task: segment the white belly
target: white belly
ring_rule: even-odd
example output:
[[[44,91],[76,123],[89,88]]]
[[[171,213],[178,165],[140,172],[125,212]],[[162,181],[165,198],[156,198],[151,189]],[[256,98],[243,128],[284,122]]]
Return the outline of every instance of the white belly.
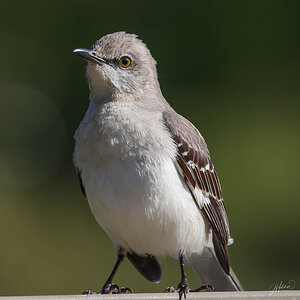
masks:
[[[205,226],[204,221],[189,192],[184,188],[173,163],[171,159],[165,158],[160,166],[152,166],[145,172],[140,170],[132,163],[116,161],[110,161],[103,165],[94,165],[82,170],[84,184],[91,209],[97,221],[116,245],[140,254],[163,255],[176,255],[181,251],[188,253],[197,252],[202,252],[202,247],[206,235],[204,231]]]
[[[136,116],[141,116],[139,122],[132,123],[130,114],[133,110],[114,104],[110,104],[106,111],[94,114],[90,111],[75,134],[76,146],[74,156],[75,165],[81,172],[83,182],[91,209],[96,219],[112,240],[115,245],[141,254],[177,256],[180,251],[187,253],[201,253],[207,237],[204,221],[189,192],[184,186],[174,164],[176,154],[176,150],[169,135],[165,129],[156,125],[161,123],[157,120],[151,124],[156,115],[149,117],[136,112]],[[93,125],[91,119],[100,116]]]

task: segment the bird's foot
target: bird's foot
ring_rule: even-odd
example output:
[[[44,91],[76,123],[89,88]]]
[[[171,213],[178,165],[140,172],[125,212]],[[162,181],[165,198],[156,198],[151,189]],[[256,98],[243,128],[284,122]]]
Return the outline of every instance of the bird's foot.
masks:
[[[176,288],[175,290],[174,286],[169,286],[165,288],[164,293],[172,293],[176,292]]]
[[[180,282],[178,285],[177,289],[176,289],[172,286],[167,287],[164,291],[164,292],[171,293],[178,292],[179,294],[179,299],[181,300],[183,295],[186,300],[186,294],[190,291],[188,283],[185,279],[184,281]]]
[[[213,292],[215,291],[213,287],[211,285],[207,284],[205,285],[204,285],[199,288],[198,288],[191,290],[188,291],[192,292],[209,292],[213,291]]]
[[[133,292],[130,288],[126,287],[121,287],[120,290],[121,295],[122,294],[133,293]]]
[[[182,281],[178,284],[177,291],[179,294],[179,300],[183,299],[182,298],[183,295],[185,300],[186,298],[186,294],[190,291],[188,283],[186,279]]]
[[[102,294],[120,294],[133,293],[131,289],[127,287],[121,287],[121,288],[117,285],[113,283],[106,283],[103,287],[101,291],[100,292],[96,292],[89,289],[88,289],[83,292],[83,295]]]
[[[105,283],[103,287],[102,286],[102,290],[98,293],[101,294],[120,294],[120,290],[119,286],[113,283]]]
[[[183,295],[186,300],[186,294],[189,292],[209,292],[214,291],[214,289],[211,285],[207,284],[195,289],[189,289],[189,286],[187,282],[180,282],[176,290],[173,286],[171,286],[167,287],[164,291],[166,293],[173,293],[178,292],[179,294],[179,299],[181,299]]]
[[[96,292],[91,290],[91,289],[87,289],[83,291],[82,295],[86,295],[99,294]]]

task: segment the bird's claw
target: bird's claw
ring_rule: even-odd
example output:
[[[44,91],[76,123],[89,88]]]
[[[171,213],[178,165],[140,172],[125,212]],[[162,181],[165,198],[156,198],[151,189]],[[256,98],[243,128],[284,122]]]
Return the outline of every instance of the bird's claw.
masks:
[[[99,294],[96,292],[91,290],[91,289],[87,289],[83,291],[85,292],[82,293],[82,295],[86,295]]]
[[[121,288],[117,285],[116,284],[112,284],[108,292],[108,294],[122,294],[133,293],[133,292],[130,288],[126,287],[121,287]]]
[[[165,288],[164,293],[172,293],[176,292],[176,290],[173,286],[169,286]]]
[[[199,288],[195,288],[197,289],[190,290],[190,292],[208,292],[215,291],[213,287],[211,285],[207,284],[204,285]]]
[[[122,294],[133,293],[133,292],[130,288],[126,287],[121,287],[120,290],[121,295]]]
[[[215,291],[213,287],[212,286],[208,284],[204,285],[199,288],[193,289],[189,289],[189,285],[187,283],[181,282],[178,286],[178,288],[176,289],[172,286],[167,287],[164,291],[166,293],[173,293],[178,292],[179,294],[179,299],[183,298],[182,297],[183,295],[186,300],[186,294],[189,292],[206,292]]]
[[[181,282],[180,282],[177,288],[177,292],[179,293],[179,300],[183,299],[182,298],[183,295],[185,300],[186,298],[186,294],[190,291],[189,286],[187,282],[188,281],[183,281]]]
[[[113,283],[112,283],[107,286],[103,288],[102,289],[100,293],[101,294],[120,294],[120,290],[121,291],[118,285]]]
[[[179,299],[181,299],[183,295],[186,300],[186,295],[189,291],[189,286],[187,282],[180,282],[176,290],[173,286],[171,286],[167,287],[164,291],[166,293],[173,293],[178,292],[179,294]]]
[[[112,283],[108,284],[105,284],[100,292],[96,292],[91,290],[92,289],[87,289],[81,294],[86,295],[103,294],[120,294],[133,293],[131,289],[126,287],[124,287],[118,288],[120,287],[116,284]]]

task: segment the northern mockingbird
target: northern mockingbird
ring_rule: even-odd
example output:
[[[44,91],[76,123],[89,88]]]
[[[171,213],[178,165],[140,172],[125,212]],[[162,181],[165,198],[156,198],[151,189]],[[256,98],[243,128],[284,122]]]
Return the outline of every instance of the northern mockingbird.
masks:
[[[116,287],[112,282],[113,277],[125,255],[141,274],[147,279],[153,282],[160,282],[161,270],[155,256],[164,255],[179,258],[181,270],[181,280],[176,291],[185,296],[189,289],[184,268],[184,261],[192,266],[204,284],[209,284],[216,290],[243,290],[230,265],[229,256],[227,247],[232,241],[229,234],[229,226],[218,177],[210,157],[205,141],[197,129],[186,119],[174,111],[162,95],[157,76],[156,63],[147,47],[136,35],[123,32],[117,32],[103,37],[94,44],[90,50],[81,48],[73,51],[87,61],[87,76],[90,92],[90,105],[75,135],[74,162],[80,178],[82,190],[97,221],[113,242],[117,256],[117,260],[112,272],[100,293],[109,293]]]

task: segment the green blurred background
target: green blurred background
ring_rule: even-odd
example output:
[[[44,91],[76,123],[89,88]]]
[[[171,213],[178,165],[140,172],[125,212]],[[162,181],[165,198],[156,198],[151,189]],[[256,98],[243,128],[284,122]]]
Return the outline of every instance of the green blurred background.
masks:
[[[96,1],[0,1],[0,46],[0,87],[0,295],[67,294],[81,293],[86,288],[99,290],[110,272],[115,259],[111,242],[96,223],[80,190],[72,163],[73,135],[87,108],[89,92],[85,77],[85,63],[71,51],[78,47],[90,47],[95,40],[108,33],[123,30],[138,34],[147,44],[158,63],[159,78],[164,95],[175,109],[189,119],[201,130],[208,144],[221,181],[235,244],[230,249],[232,264],[247,290],[268,290],[271,284],[294,280],[298,289],[300,282],[299,170],[300,22],[300,1]],[[160,292],[165,286],[179,283],[179,266],[176,260],[162,257],[163,281],[157,285],[149,283],[126,261],[117,274],[114,282],[131,287],[136,292]],[[188,273],[191,286],[196,287],[201,284],[190,267]]]

